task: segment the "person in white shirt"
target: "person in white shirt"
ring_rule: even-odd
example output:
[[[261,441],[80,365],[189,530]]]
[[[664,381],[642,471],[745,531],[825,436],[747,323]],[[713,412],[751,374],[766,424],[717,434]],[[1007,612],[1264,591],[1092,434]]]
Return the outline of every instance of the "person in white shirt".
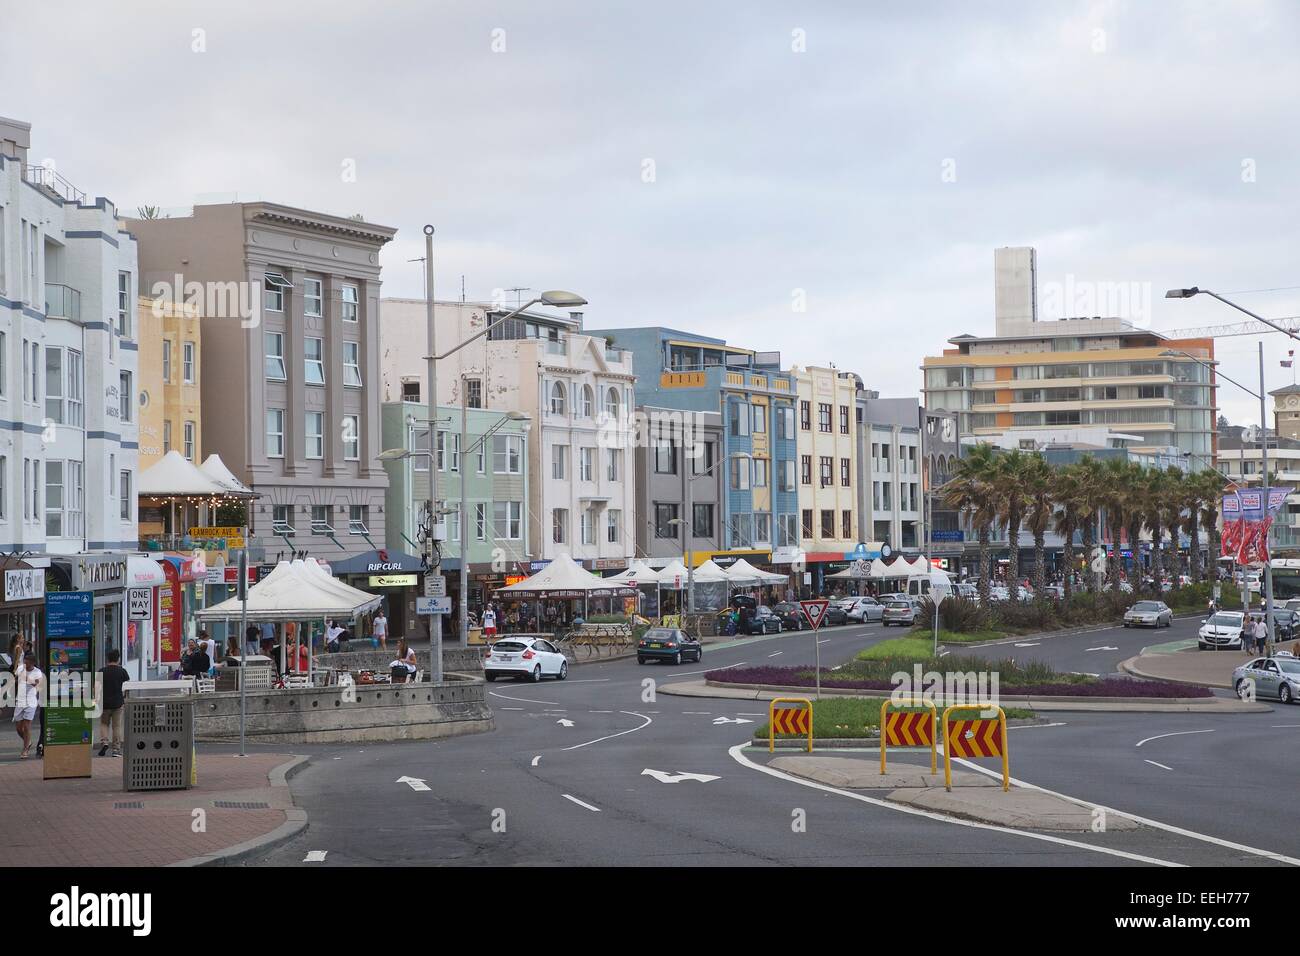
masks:
[[[339,650],[339,645],[340,635],[344,632],[344,628],[338,625],[336,621],[331,620],[328,623],[326,634],[326,643],[327,649],[331,652],[335,652]]]
[[[372,622],[372,635],[379,640],[381,650],[386,648],[387,626],[387,620],[381,607],[377,612]]]
[[[43,693],[44,674],[38,667],[35,655],[27,652],[24,657],[22,664],[16,671],[17,687],[14,719],[17,733],[24,743],[20,757],[24,759],[29,757],[31,748],[31,724],[36,717]]]
[[[495,636],[496,630],[496,615],[494,610],[490,604],[485,609],[483,615],[483,630],[485,638],[491,638]]]

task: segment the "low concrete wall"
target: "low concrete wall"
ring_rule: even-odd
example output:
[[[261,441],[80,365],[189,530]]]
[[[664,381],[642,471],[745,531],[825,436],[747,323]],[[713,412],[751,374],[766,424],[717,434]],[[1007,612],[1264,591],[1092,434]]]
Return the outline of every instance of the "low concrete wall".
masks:
[[[246,702],[246,735],[252,743],[319,743],[437,738],[495,730],[494,717],[485,700],[485,685],[481,679],[453,678],[441,683],[355,685],[248,692]],[[195,732],[198,740],[229,741],[239,738],[240,696],[236,691],[195,696]]]
[[[345,669],[354,672],[365,670],[387,672],[388,666],[396,657],[396,646],[392,645],[386,650],[367,650],[316,654],[317,665],[330,668]],[[477,676],[482,674],[483,651],[477,647],[462,648],[458,647],[443,647],[443,665],[445,673],[459,673]],[[418,667],[429,673],[428,647],[416,647]]]

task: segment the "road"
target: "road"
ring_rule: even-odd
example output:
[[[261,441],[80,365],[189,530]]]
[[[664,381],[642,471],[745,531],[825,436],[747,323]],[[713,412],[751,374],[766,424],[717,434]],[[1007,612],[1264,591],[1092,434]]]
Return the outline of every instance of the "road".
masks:
[[[295,748],[313,759],[291,782],[296,801],[311,817],[306,833],[249,863],[300,866],[310,850],[326,851],[324,866],[367,864],[606,865],[1008,865],[1095,866],[1284,864],[1225,842],[1300,858],[1300,834],[1260,824],[1274,818],[1285,777],[1276,770],[1300,721],[1300,711],[1213,718],[1192,715],[1070,714],[1012,732],[1012,774],[1025,782],[1160,822],[1132,833],[1043,834],[973,826],[914,813],[865,795],[812,785],[766,768],[767,750],[745,746],[765,707],[752,701],[690,698],[654,693],[659,683],[694,677],[707,670],[753,664],[811,664],[814,636],[807,631],[710,646],[701,665],[645,665],[629,659],[575,667],[568,682],[489,685],[499,728],[492,734],[446,740]],[[1131,653],[1089,651],[1076,645],[1126,647],[1150,639],[1119,629],[1043,641],[1033,652],[1066,661],[1091,652],[1103,671]],[[819,635],[823,667],[900,632],[869,625],[834,628]]]

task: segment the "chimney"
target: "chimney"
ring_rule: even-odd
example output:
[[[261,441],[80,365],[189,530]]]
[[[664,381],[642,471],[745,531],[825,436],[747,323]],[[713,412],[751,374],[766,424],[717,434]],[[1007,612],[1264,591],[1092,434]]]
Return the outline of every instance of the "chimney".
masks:
[[[575,322],[578,329],[581,330],[583,326],[583,319],[584,313],[581,311],[570,311],[569,314],[570,318]]]
[[[30,123],[4,117],[0,117],[0,155],[17,158],[22,165],[22,171],[25,176],[30,144]]]

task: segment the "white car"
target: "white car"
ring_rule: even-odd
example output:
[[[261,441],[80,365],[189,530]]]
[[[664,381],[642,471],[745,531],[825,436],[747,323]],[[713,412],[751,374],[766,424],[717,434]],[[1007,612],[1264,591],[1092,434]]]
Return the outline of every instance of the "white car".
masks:
[[[484,671],[487,681],[492,682],[498,677],[526,678],[535,683],[546,677],[553,677],[559,680],[566,680],[568,673],[568,663],[565,657],[554,644],[543,638],[521,636],[503,638],[493,644],[484,660]]]
[[[989,589],[989,597],[990,601],[1007,601],[1011,598],[1007,587],[998,585],[992,585]]]
[[[1224,648],[1238,650],[1243,650],[1241,634],[1244,621],[1244,613],[1236,611],[1220,611],[1203,621],[1198,633],[1198,650]]]
[[[955,592],[958,597],[978,603],[979,599],[979,594],[978,589],[974,584],[966,583],[960,583],[955,586]]]

